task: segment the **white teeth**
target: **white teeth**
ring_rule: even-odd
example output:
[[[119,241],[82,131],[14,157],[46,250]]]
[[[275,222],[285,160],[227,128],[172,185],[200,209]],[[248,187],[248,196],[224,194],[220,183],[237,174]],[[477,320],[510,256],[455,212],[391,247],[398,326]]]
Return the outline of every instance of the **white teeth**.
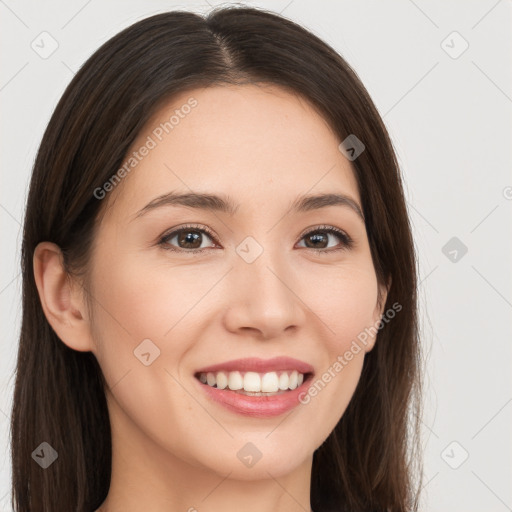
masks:
[[[293,390],[294,389],[297,387],[298,379],[298,372],[295,370],[291,373],[289,383],[289,388]]]
[[[218,372],[216,378],[216,382],[217,388],[221,389],[225,389],[228,385],[228,379],[227,375],[223,372]]]
[[[228,385],[229,389],[234,390],[238,390],[243,388],[243,380],[241,375],[240,372],[236,371],[234,372],[229,372],[228,377]]]
[[[261,392],[261,379],[258,373],[252,372],[246,372],[243,381],[243,388],[245,391],[256,392]]]
[[[220,389],[229,389],[234,391],[247,392],[250,394],[263,394],[268,393],[273,394],[284,391],[295,389],[303,383],[304,379],[304,374],[300,373],[296,370],[289,372],[269,372],[265,373],[232,371],[234,372],[209,372],[200,374],[199,379],[202,383]]]
[[[279,389],[282,390],[286,390],[288,389],[289,381],[289,377],[287,373],[285,372],[283,372],[280,377],[279,380]]]
[[[265,374],[264,374],[261,380],[261,391],[266,392],[277,392],[279,389],[279,380],[276,372],[270,372]]]

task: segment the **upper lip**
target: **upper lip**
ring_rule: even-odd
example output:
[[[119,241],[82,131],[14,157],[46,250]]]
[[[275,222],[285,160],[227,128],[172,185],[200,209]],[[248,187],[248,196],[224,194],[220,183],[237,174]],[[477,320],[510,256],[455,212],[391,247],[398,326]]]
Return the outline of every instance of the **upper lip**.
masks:
[[[196,373],[203,373],[223,371],[241,371],[246,372],[251,371],[259,373],[263,373],[275,371],[291,371],[296,370],[300,373],[305,374],[314,372],[313,366],[303,361],[290,357],[282,356],[270,359],[252,358],[246,358],[227,361],[199,369]]]

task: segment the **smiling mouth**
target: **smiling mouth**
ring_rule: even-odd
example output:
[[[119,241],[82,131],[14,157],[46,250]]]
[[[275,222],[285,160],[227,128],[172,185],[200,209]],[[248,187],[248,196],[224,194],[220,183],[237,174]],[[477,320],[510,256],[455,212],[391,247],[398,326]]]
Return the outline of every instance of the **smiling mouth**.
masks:
[[[248,396],[271,396],[284,394],[301,386],[313,376],[312,372],[301,373],[296,370],[291,370],[287,371],[258,372],[244,371],[227,371],[205,372],[196,373],[194,377],[204,385],[221,390],[229,391]]]

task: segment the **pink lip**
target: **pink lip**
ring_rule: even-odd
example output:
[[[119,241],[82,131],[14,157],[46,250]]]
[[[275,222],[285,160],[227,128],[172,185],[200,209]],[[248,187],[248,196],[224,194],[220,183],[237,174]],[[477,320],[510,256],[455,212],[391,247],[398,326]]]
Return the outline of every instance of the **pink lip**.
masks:
[[[277,416],[289,411],[301,403],[298,397],[304,394],[312,381],[313,374],[309,374],[305,379],[301,386],[278,395],[268,396],[251,396],[245,395],[226,389],[221,390],[202,383],[198,379],[194,379],[200,387],[210,399],[218,403],[231,411],[242,415],[260,418],[265,418]]]
[[[314,373],[314,368],[310,365],[302,361],[292,358],[283,356],[266,360],[259,358],[247,358],[228,361],[199,369],[196,373],[203,373],[223,371],[240,371],[244,372],[251,371],[262,373],[274,371],[291,371],[296,370],[300,373]]]
[[[209,398],[233,412],[248,416],[263,418],[277,416],[290,410],[300,404],[299,396],[308,389],[314,373],[314,368],[307,363],[293,358],[283,356],[266,360],[258,358],[247,358],[228,361],[199,369],[196,373],[196,382]],[[266,373],[273,371],[293,371],[294,369],[306,376],[301,386],[278,395],[266,396],[249,396],[225,389],[221,390],[202,383],[197,377],[202,373],[224,371],[228,372],[233,371]]]

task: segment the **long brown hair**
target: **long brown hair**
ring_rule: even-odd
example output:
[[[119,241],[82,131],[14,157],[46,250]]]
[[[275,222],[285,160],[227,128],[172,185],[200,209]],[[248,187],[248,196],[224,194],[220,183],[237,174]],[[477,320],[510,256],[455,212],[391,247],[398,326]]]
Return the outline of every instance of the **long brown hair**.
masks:
[[[93,193],[118,171],[132,142],[157,109],[176,94],[195,88],[222,84],[267,83],[280,85],[310,100],[341,140],[354,133],[366,148],[352,163],[359,189],[374,266],[379,283],[391,283],[386,304],[401,304],[401,311],[379,331],[376,347],[366,355],[360,381],[344,415],[328,438],[313,454],[311,505],[316,512],[373,510],[399,512],[417,510],[422,475],[420,459],[421,363],[417,322],[416,259],[398,163],[387,131],[361,80],[339,54],[310,32],[286,18],[261,9],[232,7],[215,10],[206,16],[177,11],[151,16],[130,26],[102,45],[84,64],[64,92],[47,127],[35,161],[26,208],[22,250],[23,312],[12,413],[12,503],[16,512],[94,511],[104,500],[109,490],[111,467],[111,433],[102,372],[92,353],[74,351],[59,340],[43,313],[34,279],[32,259],[37,243],[50,240],[62,248],[67,272],[84,275],[102,203]],[[48,442],[58,453],[57,461],[44,470],[33,460],[32,453],[43,442]]]

